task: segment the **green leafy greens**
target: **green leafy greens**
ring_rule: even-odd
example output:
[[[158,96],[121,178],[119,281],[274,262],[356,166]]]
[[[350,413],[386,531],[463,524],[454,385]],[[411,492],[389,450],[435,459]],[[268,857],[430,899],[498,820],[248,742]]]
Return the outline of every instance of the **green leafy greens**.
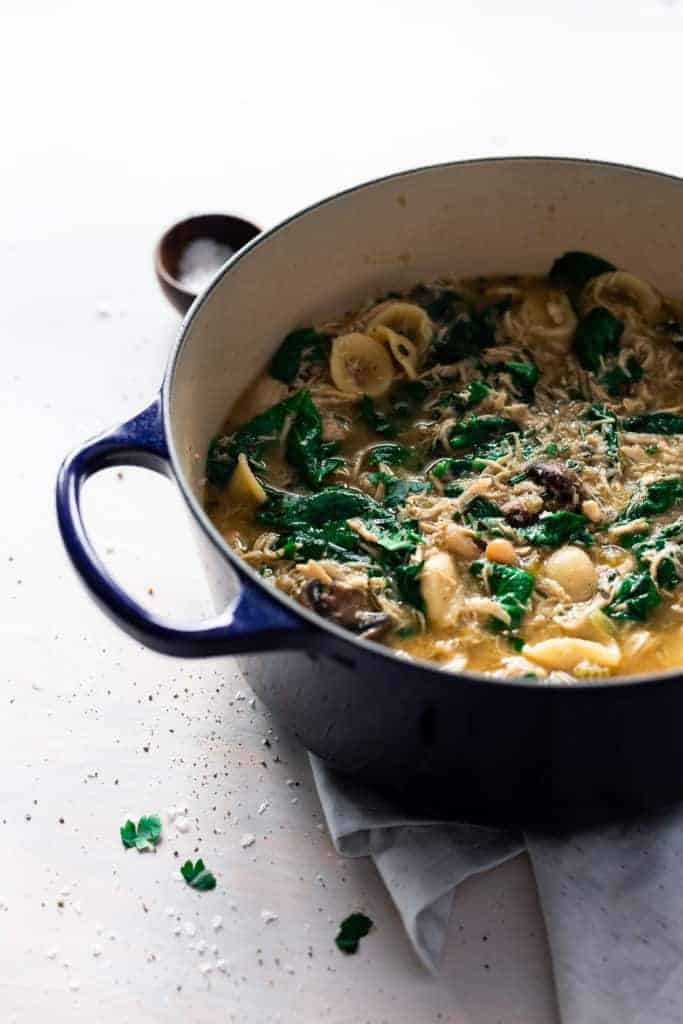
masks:
[[[471,563],[469,570],[473,576],[485,580],[492,595],[510,617],[510,624],[508,628],[514,630],[520,625],[533,589],[533,577],[527,572],[515,566],[480,559]],[[490,623],[491,628],[497,631],[506,628],[499,619],[493,618]]]
[[[588,520],[583,514],[562,510],[562,511],[542,513],[538,520],[530,526],[521,528],[518,532],[532,545],[557,547],[564,544],[580,542],[588,546],[593,543],[593,539],[587,528]]]
[[[343,460],[332,455],[337,445],[323,442],[321,419],[308,391],[303,389],[259,414],[241,427],[229,438],[214,439],[209,446],[206,470],[209,481],[216,486],[225,487],[235,466],[238,455],[244,452],[255,467],[261,469],[265,468],[262,459],[266,446],[277,441],[289,420],[286,447],[286,456],[289,462],[298,469],[306,483],[313,487],[321,487],[324,477],[342,464]]]
[[[205,868],[203,860],[198,859],[194,865],[189,859],[180,867],[181,874],[186,883],[191,887],[199,891],[209,891],[215,889],[216,885],[216,880],[213,874]]]
[[[152,849],[160,841],[161,831],[161,822],[158,816],[154,815],[140,817],[137,826],[129,818],[120,829],[120,835],[123,845],[126,849],[135,848],[139,851]]]
[[[618,620],[624,620],[645,621],[650,611],[660,603],[660,596],[649,572],[640,572],[627,574],[623,579],[612,601],[604,608],[604,612],[611,617]]]
[[[582,367],[590,372],[599,373],[605,369],[609,357],[615,357],[619,350],[619,343],[624,327],[623,323],[604,307],[595,307],[586,316],[581,319],[574,335],[573,344],[575,353]]]
[[[320,334],[311,327],[298,328],[286,336],[273,357],[268,371],[272,377],[290,384],[297,376],[303,356],[308,353],[312,353],[318,356],[322,356],[322,347],[326,337]]]
[[[462,421],[454,427],[449,439],[452,448],[467,447],[483,442],[504,433],[520,432],[521,428],[515,421],[507,417],[496,415],[489,415],[485,416],[472,416]]]
[[[412,453],[410,449],[404,445],[397,443],[388,442],[375,445],[369,451],[367,457],[368,464],[377,466],[381,463],[392,465],[402,465],[409,459]]]
[[[618,516],[615,522],[623,523],[664,513],[670,509],[675,503],[683,499],[683,479],[675,476],[663,478],[638,489]]]
[[[616,269],[614,265],[600,257],[581,251],[569,251],[554,261],[549,274],[549,278],[553,283],[570,285],[578,290],[582,289],[592,278]]]
[[[620,425],[623,430],[631,432],[664,435],[670,435],[683,434],[683,417],[663,412],[637,415],[623,419]]]
[[[374,431],[388,438],[393,437],[396,433],[396,427],[386,415],[376,409],[373,401],[369,396],[364,395],[359,405],[359,414],[361,419]]]

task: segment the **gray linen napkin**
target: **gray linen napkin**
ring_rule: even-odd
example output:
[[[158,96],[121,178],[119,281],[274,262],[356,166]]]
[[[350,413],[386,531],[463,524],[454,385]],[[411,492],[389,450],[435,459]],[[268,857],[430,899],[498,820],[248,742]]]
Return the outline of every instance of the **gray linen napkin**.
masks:
[[[311,754],[313,774],[333,842],[342,856],[371,856],[400,914],[418,957],[429,970],[436,971],[444,943],[455,889],[467,876],[492,868],[526,848],[530,853],[548,932],[562,1021],[568,1024],[680,1024],[683,1019],[683,807],[621,825],[587,829],[570,834],[520,834],[468,824],[410,818],[368,787],[337,773]]]

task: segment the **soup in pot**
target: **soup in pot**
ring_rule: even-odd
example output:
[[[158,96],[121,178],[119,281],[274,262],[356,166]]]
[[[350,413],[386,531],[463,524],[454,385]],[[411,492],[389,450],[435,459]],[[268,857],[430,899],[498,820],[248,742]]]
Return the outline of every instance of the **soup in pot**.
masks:
[[[656,671],[683,663],[683,308],[647,282],[589,253],[569,252],[555,261],[548,275],[440,280],[376,299],[338,318],[291,331],[277,350],[267,370],[236,403],[208,452],[205,503],[212,521],[236,552],[274,586],[326,619],[359,635],[455,671],[472,670],[508,677],[575,679]]]

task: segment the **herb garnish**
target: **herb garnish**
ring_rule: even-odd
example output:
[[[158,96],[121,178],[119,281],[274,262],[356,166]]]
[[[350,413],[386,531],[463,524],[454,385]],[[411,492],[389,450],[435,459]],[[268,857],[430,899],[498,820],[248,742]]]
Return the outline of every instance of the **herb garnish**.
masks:
[[[339,949],[346,954],[355,954],[358,949],[360,939],[368,935],[369,931],[373,926],[372,920],[362,913],[354,913],[349,916],[341,923],[339,932],[334,941]]]
[[[660,596],[649,572],[627,574],[623,579],[612,601],[603,609],[606,614],[617,620],[624,620],[645,621],[650,611],[660,603]]]
[[[135,848],[141,851],[152,849],[159,842],[161,833],[161,822],[158,816],[154,815],[140,817],[137,827],[133,821],[129,819],[120,829],[120,835],[123,845],[126,849]]]
[[[188,860],[180,867],[181,875],[189,886],[200,891],[206,891],[213,890],[216,886],[216,880],[213,874],[205,868],[203,861],[199,858],[193,866],[192,860]]]
[[[521,432],[520,426],[513,420],[507,417],[494,415],[486,416],[471,416],[456,425],[450,435],[449,440],[452,447],[467,447],[478,443],[487,441],[496,436],[505,433]]]
[[[521,528],[517,531],[530,543],[539,546],[551,546],[555,547],[568,543],[575,543],[579,542],[589,546],[593,543],[593,538],[587,529],[588,519],[582,514],[563,510],[555,512],[544,512],[535,523],[527,527]]]

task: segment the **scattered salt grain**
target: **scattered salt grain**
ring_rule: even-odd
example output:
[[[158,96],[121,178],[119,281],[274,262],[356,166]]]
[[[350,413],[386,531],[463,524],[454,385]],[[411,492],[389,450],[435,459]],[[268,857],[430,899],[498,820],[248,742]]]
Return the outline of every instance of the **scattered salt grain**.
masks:
[[[178,269],[179,279],[182,285],[189,291],[196,293],[203,291],[218,270],[233,254],[234,250],[228,246],[210,238],[196,238],[183,249],[180,257]]]
[[[187,833],[190,828],[190,824],[186,817],[178,817],[175,822],[175,826],[177,831],[181,833]]]
[[[213,956],[218,956],[219,952],[219,948],[216,944],[212,944],[211,947],[211,952],[215,955]]]
[[[94,944],[92,947],[92,953],[93,957],[98,957],[102,955],[103,949],[99,944]]]
[[[278,915],[272,911],[267,909],[262,909],[260,916],[262,921],[266,924],[274,922],[278,920]]]
[[[55,960],[58,954],[58,948],[52,948],[47,950],[45,954],[46,958],[51,960]]]
[[[265,800],[259,805],[257,813],[261,815],[267,810],[270,805],[268,800]]]
[[[214,931],[217,931],[221,929],[223,924],[223,920],[221,915],[216,915],[212,918],[211,925]]]
[[[240,844],[243,849],[245,849],[251,846],[255,843],[255,836],[250,833],[244,833],[240,841]]]
[[[166,915],[169,917],[173,917],[176,915],[176,911],[174,907],[170,906],[167,906],[165,910]]]
[[[68,986],[71,991],[75,992],[80,989],[80,981],[75,979],[71,979]]]
[[[187,921],[183,923],[183,928],[186,934],[190,937],[196,936],[196,927],[193,922]]]
[[[256,699],[252,697],[252,698],[249,699],[248,704],[251,709],[254,709],[256,706]]]
[[[227,964],[224,959],[220,959],[216,961],[216,965],[217,969],[224,973],[228,972],[227,971]]]
[[[211,973],[213,969],[213,964],[209,962],[203,962],[198,965],[198,969],[203,975],[207,975]]]
[[[290,975],[294,975],[295,971],[295,969],[292,965],[288,964],[284,964],[284,971]]]
[[[172,931],[173,935],[178,936],[180,936],[181,932],[181,930],[180,926],[175,926]]]
[[[201,954],[205,952],[207,948],[207,944],[205,940],[201,940],[196,943],[195,949]]]
[[[116,932],[114,930],[110,930],[107,934],[107,938],[111,941],[116,941],[118,937]]]
[[[96,308],[96,314],[99,318],[106,319],[110,318],[112,314],[111,309],[105,305],[101,305]]]

